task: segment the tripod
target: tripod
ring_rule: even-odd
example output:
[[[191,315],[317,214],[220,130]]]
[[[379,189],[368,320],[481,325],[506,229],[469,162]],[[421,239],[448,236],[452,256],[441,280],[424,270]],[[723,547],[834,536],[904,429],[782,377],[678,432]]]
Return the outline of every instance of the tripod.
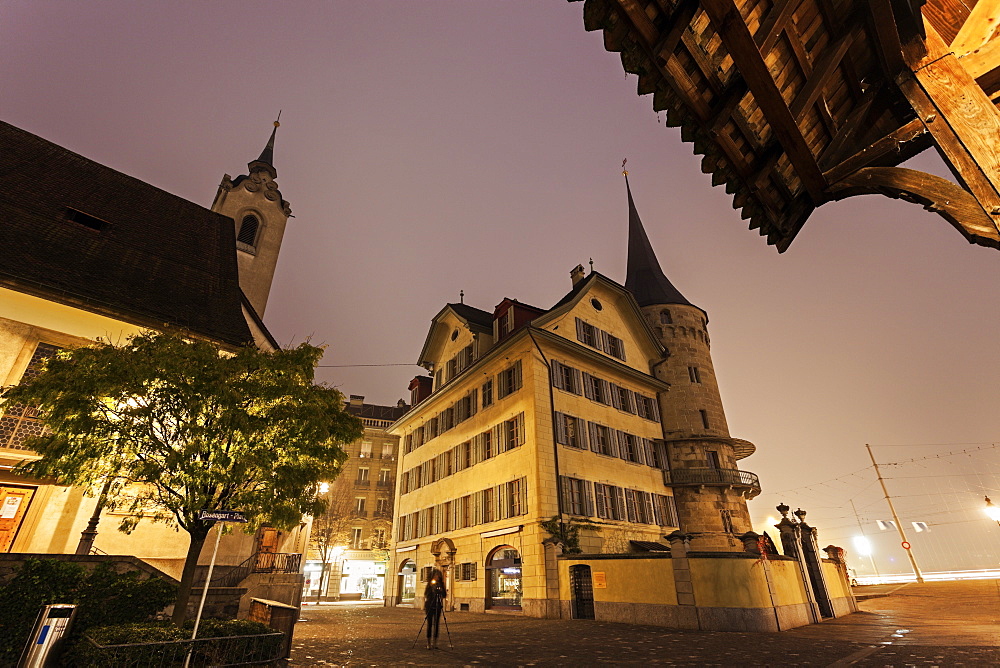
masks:
[[[451,637],[443,599],[442,595],[439,592],[436,596],[436,607],[440,610],[440,614],[444,619],[450,649],[454,649],[454,646]],[[433,610],[426,613],[424,617],[421,625],[411,645],[411,649],[414,648],[417,641],[419,639],[425,625],[428,621],[430,615],[435,614]]]

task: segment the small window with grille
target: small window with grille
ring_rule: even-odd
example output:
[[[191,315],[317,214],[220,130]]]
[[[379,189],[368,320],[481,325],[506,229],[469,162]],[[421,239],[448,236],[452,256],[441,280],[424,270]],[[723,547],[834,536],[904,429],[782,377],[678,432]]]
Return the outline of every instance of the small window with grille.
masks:
[[[259,227],[259,221],[255,215],[246,215],[242,220],[237,237],[237,243],[247,247],[254,248],[256,244]]]
[[[37,418],[37,412],[33,407],[19,404],[5,406],[4,414],[0,418],[0,448],[19,450],[30,450],[25,444],[29,438],[42,435],[44,428],[42,423]],[[55,355],[61,349],[56,346],[39,342],[22,376],[22,380],[30,379],[39,375],[45,360]]]

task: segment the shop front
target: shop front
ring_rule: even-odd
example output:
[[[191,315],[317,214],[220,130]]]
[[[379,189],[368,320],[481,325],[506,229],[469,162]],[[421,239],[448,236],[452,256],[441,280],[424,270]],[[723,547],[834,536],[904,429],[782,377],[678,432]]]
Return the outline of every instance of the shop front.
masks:
[[[349,550],[338,555],[328,564],[324,577],[322,560],[308,560],[304,566],[305,586],[303,594],[303,601],[322,601],[351,600],[366,601],[383,599],[385,590],[385,581],[387,562],[368,551],[357,551]]]
[[[489,589],[487,603],[488,609],[517,611],[521,610],[522,582],[521,558],[519,552],[511,546],[501,546],[492,552],[489,562],[486,568],[489,574]]]

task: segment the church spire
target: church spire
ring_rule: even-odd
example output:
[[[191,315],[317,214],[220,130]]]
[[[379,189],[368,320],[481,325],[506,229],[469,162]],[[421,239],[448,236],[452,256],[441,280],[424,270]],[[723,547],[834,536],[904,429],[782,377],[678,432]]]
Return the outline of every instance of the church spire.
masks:
[[[640,307],[663,304],[679,304],[692,305],[672,284],[663,273],[643,226],[633,200],[623,162],[623,173],[625,177],[628,196],[629,220],[628,255],[625,288],[632,293]]]
[[[263,168],[270,172],[272,179],[277,178],[276,170],[273,165],[273,154],[276,131],[280,124],[279,120],[274,120],[272,132],[266,145],[257,159],[247,165],[251,172],[256,168]],[[280,110],[277,118],[280,118]]]

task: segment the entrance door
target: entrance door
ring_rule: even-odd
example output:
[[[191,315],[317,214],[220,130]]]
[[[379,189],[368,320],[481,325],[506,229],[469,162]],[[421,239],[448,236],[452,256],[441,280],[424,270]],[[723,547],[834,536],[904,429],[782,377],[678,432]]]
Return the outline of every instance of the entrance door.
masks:
[[[416,597],[416,567],[414,561],[408,560],[401,568],[399,572],[400,586],[400,602],[404,604],[413,604]]]
[[[487,601],[487,607],[493,609],[521,610],[522,580],[521,558],[517,550],[510,546],[504,546],[495,550],[487,568],[489,575],[489,597]]]
[[[590,565],[575,565],[570,567],[570,582],[572,597],[572,619],[595,619],[592,579]]]
[[[35,491],[35,488],[0,486],[0,552],[9,552],[28,508],[31,499]]]

